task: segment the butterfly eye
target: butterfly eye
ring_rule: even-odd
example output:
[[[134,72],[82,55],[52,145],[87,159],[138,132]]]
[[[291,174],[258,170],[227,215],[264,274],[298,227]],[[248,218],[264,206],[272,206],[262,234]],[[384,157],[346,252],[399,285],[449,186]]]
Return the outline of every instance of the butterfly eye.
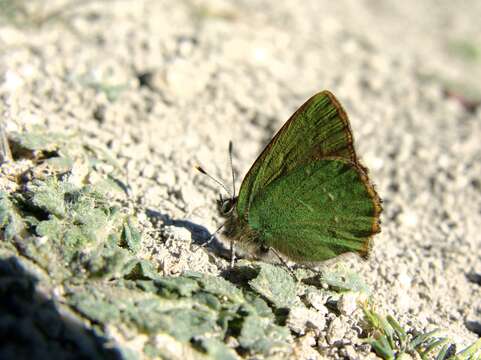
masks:
[[[263,254],[267,254],[270,250],[270,249],[267,245],[263,244],[261,244],[260,249],[261,253]]]
[[[223,214],[227,214],[231,211],[232,207],[232,203],[231,199],[227,199],[223,201],[222,206],[222,212]]]
[[[230,198],[224,199],[221,196],[220,198],[217,202],[218,208],[218,210],[221,216],[227,216],[232,210],[235,203],[235,200],[234,200]]]

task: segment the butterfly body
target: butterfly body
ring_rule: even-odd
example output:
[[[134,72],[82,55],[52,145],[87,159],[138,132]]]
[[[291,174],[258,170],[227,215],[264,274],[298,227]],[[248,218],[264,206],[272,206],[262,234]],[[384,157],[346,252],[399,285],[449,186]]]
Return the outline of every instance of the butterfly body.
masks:
[[[347,115],[335,97],[327,90],[313,96],[295,112],[267,146],[252,166],[242,183],[238,197],[226,200],[222,205],[221,215],[228,217],[222,233],[225,237],[250,249],[255,257],[264,257],[272,249],[297,262],[316,262],[326,260],[347,252],[355,252],[365,257],[369,252],[372,236],[380,230],[379,217],[382,210],[379,198],[367,174],[367,169],[359,163],[353,145],[353,138]]]

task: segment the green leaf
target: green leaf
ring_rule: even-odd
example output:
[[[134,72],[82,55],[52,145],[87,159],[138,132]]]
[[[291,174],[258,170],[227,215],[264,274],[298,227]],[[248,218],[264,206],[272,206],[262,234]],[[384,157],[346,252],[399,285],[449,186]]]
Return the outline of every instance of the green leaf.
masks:
[[[404,348],[406,344],[407,334],[405,331],[394,318],[390,315],[388,315],[387,318],[388,323],[390,324],[396,333],[397,338],[399,339],[401,349],[402,348]]]
[[[205,275],[198,279],[198,281],[202,289],[207,292],[217,296],[220,298],[224,298],[229,301],[236,303],[243,303],[245,300],[241,290],[231,283],[221,277]],[[190,274],[189,277],[193,277]]]
[[[439,329],[434,330],[427,333],[422,333],[417,336],[410,342],[409,346],[414,349],[416,349],[429,339],[434,337],[440,334],[441,333]]]
[[[481,348],[481,338],[475,342],[471,345],[456,354],[456,358],[464,360],[465,359],[477,359],[481,358],[481,353],[479,353],[479,352]]]
[[[116,159],[112,157],[112,156],[106,149],[95,146],[91,144],[84,144],[84,147],[90,156],[89,158],[92,165],[94,165],[99,162],[104,163],[110,165],[119,172],[123,174],[123,168],[119,164]]]
[[[114,322],[120,319],[121,313],[117,306],[109,301],[93,295],[89,293],[85,293],[85,294],[81,293],[73,294],[70,299],[70,303],[80,312],[88,318],[95,321],[106,324]]]
[[[433,341],[427,346],[425,350],[420,353],[422,358],[428,358],[428,354],[430,354],[434,349],[442,347],[451,343],[451,340],[447,338],[443,338],[441,339],[437,339]]]
[[[194,337],[203,336],[215,333],[219,330],[216,319],[212,313],[188,308],[180,308],[166,311],[159,313],[147,313],[140,309],[143,314],[146,321],[143,322],[146,331],[153,333],[160,331],[163,331],[176,338],[183,341],[188,341]]]
[[[146,260],[142,260],[132,259],[125,265],[123,273],[125,274],[126,279],[134,280],[145,279],[150,279],[154,280],[160,278],[160,276],[152,264],[152,263]]]
[[[333,289],[337,291],[351,291],[364,293],[369,294],[370,292],[369,288],[364,282],[359,274],[355,272],[344,269],[339,268],[334,270],[326,270],[322,272],[322,281],[328,285]]]
[[[176,296],[191,297],[193,293],[200,289],[199,284],[194,280],[189,278],[181,277],[163,277],[165,278],[160,278],[154,281],[155,285],[157,285],[159,292],[162,296],[169,297]]]
[[[268,356],[280,351],[281,352],[287,352],[290,350],[289,341],[291,338],[289,330],[287,328],[276,325],[267,319],[254,315],[248,315],[243,322],[241,332],[238,338],[240,345],[245,348],[250,349],[254,352],[258,352]]]
[[[459,39],[457,40],[453,40],[448,43],[448,48],[449,52],[467,61],[478,61],[481,57],[481,49],[477,46],[475,42],[463,39]]]
[[[112,277],[117,278],[122,277],[125,273],[125,268],[132,258],[127,250],[117,247],[112,248],[105,248],[88,254],[82,262],[84,269],[87,270],[88,274],[93,277]]]
[[[52,133],[37,131],[31,131],[33,132],[19,133],[14,133],[10,135],[12,140],[16,145],[28,150],[35,151],[41,150],[46,151],[53,151],[59,148],[67,139],[65,135],[58,133]]]
[[[255,266],[259,268],[259,271],[257,277],[249,281],[250,287],[256,292],[263,296],[278,308],[288,308],[295,304],[298,300],[296,293],[296,284],[294,280],[287,271],[279,266],[268,264],[260,263]]]
[[[73,167],[74,163],[73,159],[69,157],[59,156],[60,157],[55,157],[47,159],[44,162],[55,171],[58,172],[64,172],[71,171]]]
[[[393,350],[390,345],[388,340],[385,335],[381,335],[377,340],[371,342],[371,345],[377,354],[386,360],[391,360],[395,358]]]
[[[16,236],[22,236],[23,233],[26,227],[25,223],[18,211],[16,207],[10,199],[6,192],[0,191],[0,229],[4,232],[4,236],[5,240],[10,241]]]
[[[137,253],[140,250],[141,234],[133,224],[131,219],[129,216],[123,226],[122,239],[122,240],[133,253]]]
[[[65,191],[63,186],[54,178],[49,178],[46,182],[38,181],[34,181],[32,185],[29,189],[29,192],[33,195],[31,200],[32,204],[57,217],[62,218],[66,217],[67,211],[64,200]]]
[[[237,355],[233,350],[229,348],[221,341],[217,339],[213,338],[201,338],[196,342],[202,350],[208,354],[211,359],[220,360],[235,360],[240,358]]]
[[[60,240],[63,236],[65,231],[65,227],[64,223],[60,220],[56,218],[52,218],[52,219],[44,221],[39,222],[39,223],[36,227],[36,232],[38,236],[43,236],[47,237],[51,241],[61,242]]]
[[[436,360],[445,360],[447,358],[448,352],[452,344],[445,344],[437,355],[435,359]]]

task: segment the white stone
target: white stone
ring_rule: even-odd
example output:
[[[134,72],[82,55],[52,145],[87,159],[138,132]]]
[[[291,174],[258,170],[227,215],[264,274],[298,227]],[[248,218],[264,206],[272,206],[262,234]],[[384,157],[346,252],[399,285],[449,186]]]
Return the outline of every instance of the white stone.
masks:
[[[329,344],[332,345],[336,343],[337,343],[343,339],[346,332],[346,325],[342,322],[340,318],[334,318],[336,319],[332,320],[328,327],[326,338]]]
[[[356,293],[350,292],[351,293],[346,293],[342,295],[341,296],[337,303],[337,307],[341,314],[346,315],[351,315],[357,308],[358,307],[357,302],[358,297]]]

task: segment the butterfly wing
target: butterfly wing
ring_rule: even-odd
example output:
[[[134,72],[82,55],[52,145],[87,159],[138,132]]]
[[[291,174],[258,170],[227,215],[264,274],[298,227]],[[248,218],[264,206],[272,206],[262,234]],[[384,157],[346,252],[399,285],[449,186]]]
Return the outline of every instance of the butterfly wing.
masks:
[[[305,165],[314,160],[329,157],[339,157],[357,164],[357,159],[354,151],[352,134],[347,115],[334,95],[328,91],[322,91],[309,99],[298,109],[278,132],[256,160],[242,182],[236,207],[239,217],[246,219],[250,207],[255,197],[273,181],[287,174],[301,165]]]
[[[361,166],[342,158],[329,158],[313,161],[296,169],[287,175],[271,182],[253,201],[249,210],[248,224],[258,235],[258,239],[266,245],[279,251],[293,260],[307,262],[313,262],[325,260],[346,252],[356,252],[364,256],[368,254],[371,236],[380,230],[378,220],[381,209],[378,197]]]

